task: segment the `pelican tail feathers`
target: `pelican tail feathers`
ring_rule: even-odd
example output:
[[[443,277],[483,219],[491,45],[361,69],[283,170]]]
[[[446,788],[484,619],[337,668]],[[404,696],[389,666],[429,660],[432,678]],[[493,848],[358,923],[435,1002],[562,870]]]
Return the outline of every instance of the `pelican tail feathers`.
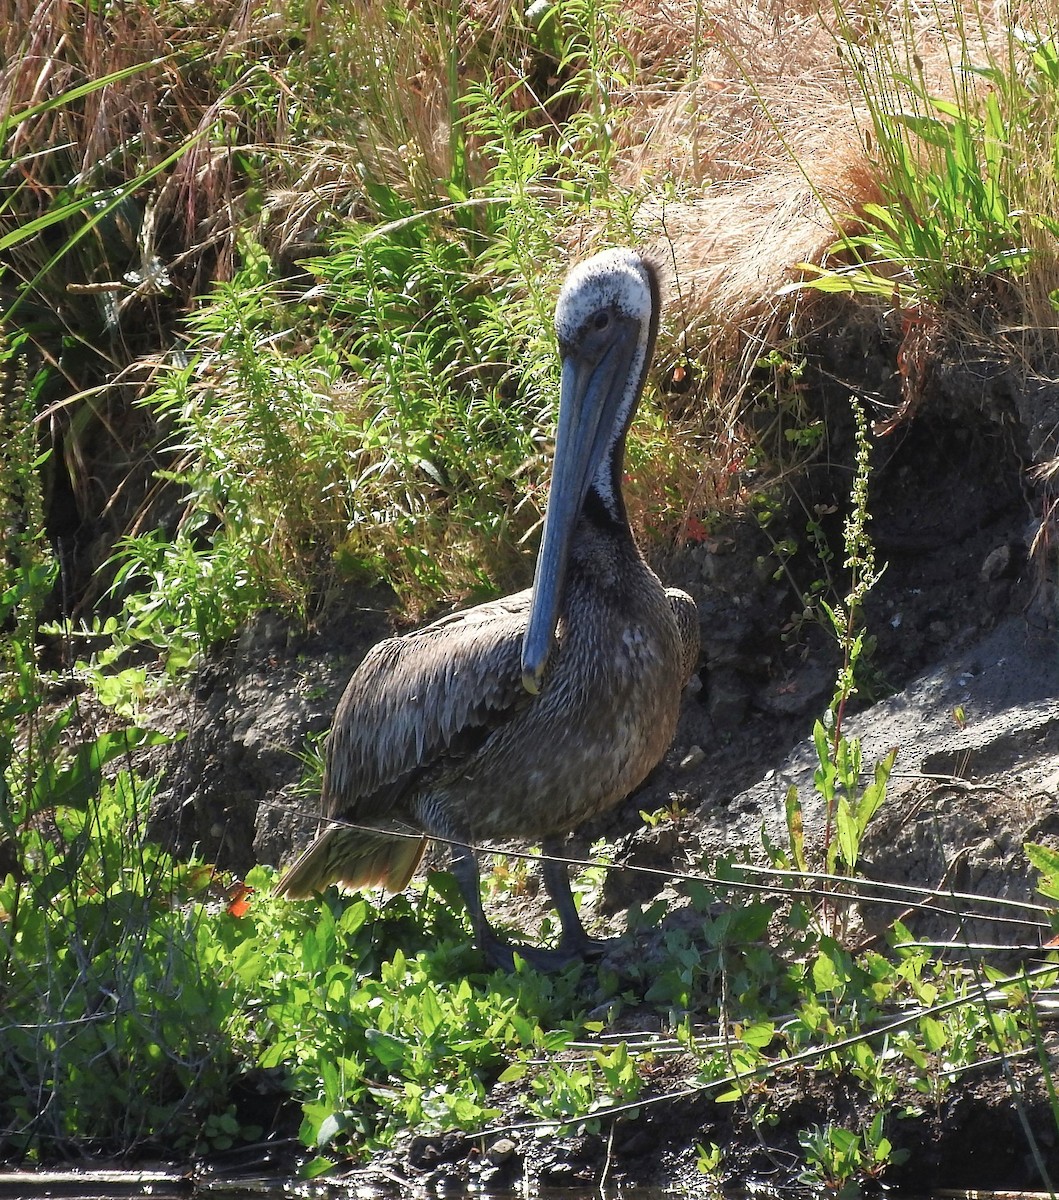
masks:
[[[274,892],[292,899],[305,899],[325,890],[331,883],[340,883],[353,891],[379,885],[394,894],[404,890],[420,863],[426,850],[427,838],[335,825],[323,831],[281,877]]]

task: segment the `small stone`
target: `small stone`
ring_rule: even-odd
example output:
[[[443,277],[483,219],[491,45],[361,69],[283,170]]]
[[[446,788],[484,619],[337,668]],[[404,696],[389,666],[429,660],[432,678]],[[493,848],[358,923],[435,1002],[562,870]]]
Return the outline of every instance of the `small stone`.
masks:
[[[1012,546],[1006,543],[994,548],[985,558],[980,569],[980,577],[983,582],[989,582],[1011,577],[1015,572],[1014,558]]]
[[[499,1165],[505,1162],[513,1155],[517,1148],[516,1144],[511,1138],[502,1137],[492,1144],[487,1151],[485,1156],[489,1162],[495,1165]]]
[[[681,770],[691,770],[699,766],[705,760],[705,752],[699,745],[693,745],[681,761],[679,765]]]
[[[576,1185],[582,1181],[579,1173],[572,1163],[560,1160],[544,1166],[540,1172],[539,1181],[543,1186],[558,1187],[568,1187]]]
[[[743,720],[747,710],[749,697],[745,684],[736,670],[722,668],[711,673],[708,683],[706,707],[711,720],[718,729],[725,730],[737,728]]]
[[[757,694],[756,701],[763,710],[773,715],[786,716],[799,715],[813,708],[828,691],[832,682],[830,674],[819,665],[808,663],[797,671],[783,678],[773,680]]]
[[[413,1139],[408,1156],[410,1164],[417,1169],[426,1170],[434,1168],[441,1160],[441,1148],[436,1139],[426,1136],[418,1136]]]

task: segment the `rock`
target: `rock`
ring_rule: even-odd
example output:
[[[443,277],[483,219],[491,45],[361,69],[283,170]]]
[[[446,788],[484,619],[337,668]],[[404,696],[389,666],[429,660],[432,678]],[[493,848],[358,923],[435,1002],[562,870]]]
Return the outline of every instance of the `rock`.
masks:
[[[708,673],[706,706],[713,723],[723,730],[734,730],[739,728],[745,717],[749,703],[749,688],[739,673],[728,669],[721,668]]]
[[[794,715],[820,708],[829,696],[834,682],[833,678],[820,664],[808,663],[790,674],[772,681],[755,695],[755,701],[765,712],[780,715]]]
[[[507,1188],[510,1182],[510,1173],[506,1166],[485,1165],[478,1175],[478,1183],[482,1189],[492,1192],[498,1192]]]
[[[497,1166],[507,1162],[517,1150],[517,1144],[512,1138],[501,1137],[490,1146],[485,1156],[489,1163]]]
[[[430,1136],[416,1136],[412,1138],[407,1157],[410,1165],[419,1170],[431,1170],[442,1161],[442,1148],[438,1139]]]
[[[642,828],[630,837],[623,852],[614,866],[608,872],[603,885],[602,908],[603,913],[612,913],[636,903],[641,904],[657,895],[666,884],[666,869],[672,867],[681,850],[683,836],[679,822],[665,820],[652,828]],[[645,871],[636,868],[655,869]]]
[[[680,769],[686,771],[691,770],[699,766],[705,760],[705,752],[699,745],[693,745],[679,763]]]

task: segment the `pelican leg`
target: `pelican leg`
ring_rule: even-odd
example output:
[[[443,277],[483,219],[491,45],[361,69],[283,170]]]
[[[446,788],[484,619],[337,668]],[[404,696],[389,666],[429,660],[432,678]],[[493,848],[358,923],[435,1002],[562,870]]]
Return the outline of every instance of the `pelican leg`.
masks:
[[[450,872],[456,880],[466,904],[476,945],[492,966],[508,971],[513,971],[515,954],[536,969],[546,972],[561,969],[584,958],[603,953],[608,943],[591,939],[585,932],[578,919],[564,863],[545,864],[545,883],[559,913],[563,929],[559,946],[552,950],[523,945],[512,946],[499,937],[488,921],[481,902],[479,869],[476,857],[468,845],[453,845]],[[562,849],[562,838],[555,842],[557,849]],[[551,880],[552,867],[559,868]]]
[[[567,863],[562,860],[567,850],[566,838],[559,837],[549,837],[542,842],[542,872],[545,886],[553,902],[560,919],[562,931],[559,945],[554,953],[569,962],[578,959],[600,957],[611,947],[616,939],[601,940],[590,937],[584,929],[578,914],[571,889]]]
[[[482,905],[480,887],[480,873],[476,857],[470,847],[465,845],[453,845],[450,870],[458,885],[468,911],[475,943],[492,966],[507,970],[513,970],[513,953],[511,948],[498,936],[489,923]]]

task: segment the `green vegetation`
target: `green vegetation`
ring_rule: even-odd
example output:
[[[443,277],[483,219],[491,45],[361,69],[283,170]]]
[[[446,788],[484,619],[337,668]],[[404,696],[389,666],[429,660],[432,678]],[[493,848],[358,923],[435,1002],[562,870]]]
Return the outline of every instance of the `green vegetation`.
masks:
[[[879,575],[869,530],[868,414],[855,402],[856,456],[843,547],[829,547],[818,521],[805,530],[822,576],[797,599],[834,634],[842,662],[833,702],[814,732],[825,830],[810,836],[798,794],[788,796],[788,845],[762,847],[769,865],[704,861],[678,882],[694,919],[676,923],[663,900],[628,915],[649,953],[621,971],[576,966],[555,977],[483,973],[447,878],[387,902],[330,895],[322,907],[273,901],[266,867],[237,884],[202,862],[174,863],[144,830],[162,735],[136,723],[144,701],[267,606],[311,622],[343,586],[387,581],[408,616],[524,584],[545,494],[556,377],[549,318],[567,249],[669,233],[659,209],[688,199],[690,177],[642,166],[646,131],[706,75],[711,43],[729,45],[704,17],[665,47],[613,0],[569,0],[491,8],[433,4],[211,11],[195,5],[95,6],[87,28],[74,4],[52,3],[43,23],[20,0],[5,0],[0,98],[0,379],[0,541],[7,567],[0,608],[0,1159],[41,1162],[77,1154],[201,1154],[265,1136],[237,1099],[246,1081],[273,1080],[299,1111],[310,1175],[392,1144],[404,1131],[519,1129],[601,1132],[675,1097],[705,1092],[767,1136],[778,1079],[839,1081],[864,1100],[870,1120],[802,1130],[802,1179],[834,1191],[881,1178],[899,1158],[901,1122],[941,1102],[956,1078],[987,1059],[1044,1054],[1038,1010],[1059,968],[1007,973],[942,961],[895,922],[874,945],[853,945],[851,911],[884,899],[858,874],[864,834],[885,800],[894,756],[869,765],[842,728],[849,700],[872,681],[863,600]],[[899,368],[913,404],[924,345],[963,296],[987,281],[1014,305],[1007,329],[1053,326],[1059,209],[1059,32],[1043,18],[979,49],[975,24],[957,19],[943,41],[951,88],[924,67],[912,28],[837,12],[829,26],[864,141],[861,202],[835,211],[831,251],[811,268],[808,287],[894,304],[906,331]],[[803,366],[780,349],[737,351],[712,374],[690,370],[717,296],[678,294],[678,311],[664,334],[659,375],[690,381],[678,408],[652,388],[628,451],[630,506],[642,535],[663,548],[743,503],[765,524],[779,502],[761,448],[707,486],[710,433],[749,442],[733,413],[753,371],[774,371],[778,405],[793,402]],[[797,419],[785,440],[795,456],[818,452],[820,425]],[[1030,851],[1054,902],[1059,865],[1041,846]],[[723,1173],[724,1152],[712,1141],[699,1149],[704,1175]],[[523,871],[508,865],[494,887],[520,888]],[[582,875],[579,896],[600,888],[599,866]],[[780,569],[799,547],[776,545]],[[972,902],[937,893],[935,908]],[[678,804],[651,823],[685,818]]]
[[[847,68],[843,76],[851,107],[867,116],[861,135],[881,199],[862,204],[831,251],[851,259],[849,265],[814,269],[812,286],[825,290],[846,290],[892,298],[900,309],[942,304],[988,275],[1021,278],[1021,290],[1035,300],[1032,277],[1047,279],[1054,273],[1055,130],[1059,64],[1053,27],[1018,26],[972,52],[977,17],[956,7],[946,14],[939,5],[938,20],[952,22],[943,69],[930,72],[919,53],[913,13],[900,10],[896,23],[866,28],[836,4],[837,43]]]

